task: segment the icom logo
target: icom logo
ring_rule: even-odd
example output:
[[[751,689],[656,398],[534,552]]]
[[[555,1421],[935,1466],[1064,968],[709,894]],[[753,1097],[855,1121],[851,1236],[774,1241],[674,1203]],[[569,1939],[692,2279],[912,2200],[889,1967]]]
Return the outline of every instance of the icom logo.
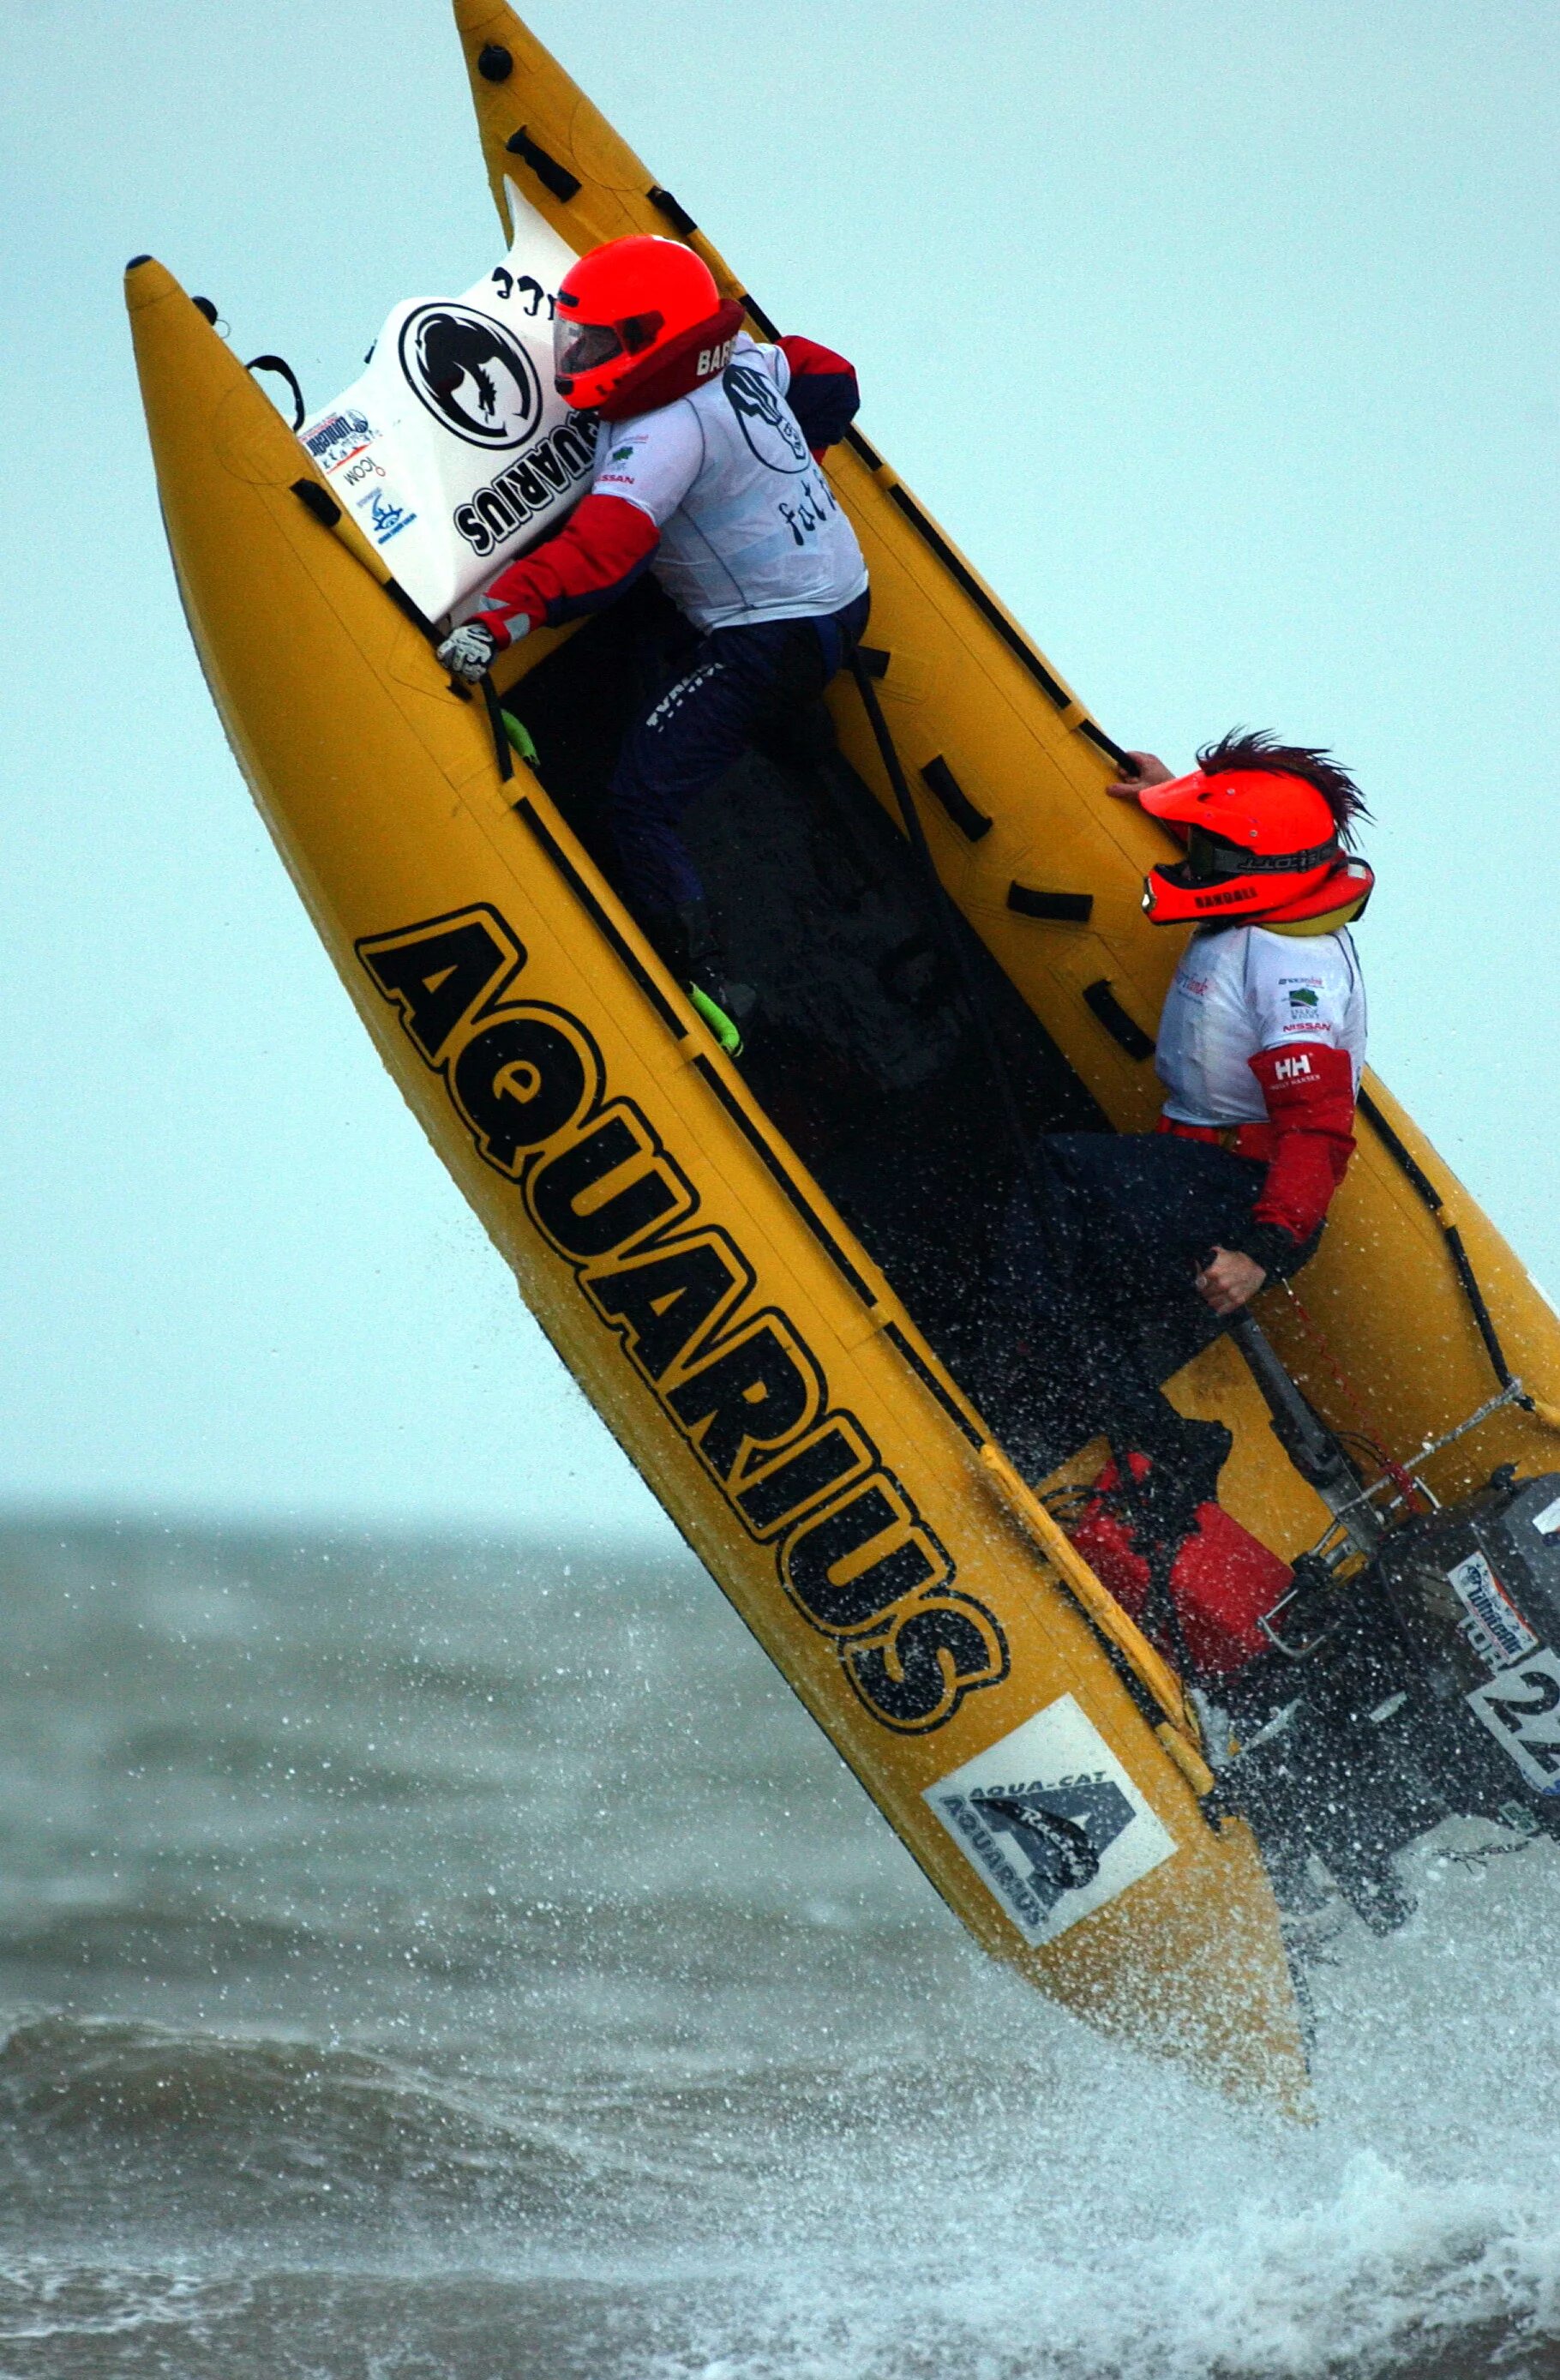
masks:
[[[446,429],[470,444],[495,449],[517,448],[534,433],[542,417],[543,396],[538,373],[523,347],[504,325],[466,305],[447,302],[422,306],[407,316],[399,334],[399,354],[406,380],[426,407]]]

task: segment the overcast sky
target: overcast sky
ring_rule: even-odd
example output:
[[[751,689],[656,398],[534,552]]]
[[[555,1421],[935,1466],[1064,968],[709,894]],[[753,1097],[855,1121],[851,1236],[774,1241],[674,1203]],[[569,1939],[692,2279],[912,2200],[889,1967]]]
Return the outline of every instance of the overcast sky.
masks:
[[[1195,743],[1240,720],[1335,747],[1369,792],[1381,889],[1363,929],[1377,1063],[1539,1275],[1559,1286],[1556,735],[1554,273],[1556,15],[1539,0],[919,5],[537,0],[530,21],[781,321],[840,345],[861,367],[865,425],[1119,738],[1187,764]],[[163,546],[119,289],[123,261],[144,249],[219,303],[238,350],[288,355],[314,407],[344,386],[396,298],[464,289],[501,250],[444,0],[376,0],[372,8],[40,0],[7,16],[4,191],[12,280],[5,361],[3,883],[6,1363],[0,1379],[0,1496],[14,1506],[660,1533],[666,1525],[553,1359],[369,1048],[254,815],[198,674]]]

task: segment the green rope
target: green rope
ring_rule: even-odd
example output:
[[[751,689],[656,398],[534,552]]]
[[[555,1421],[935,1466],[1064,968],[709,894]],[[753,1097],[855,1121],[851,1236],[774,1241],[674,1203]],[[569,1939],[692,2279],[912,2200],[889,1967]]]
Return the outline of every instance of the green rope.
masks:
[[[742,1053],[743,1040],[737,1026],[711,997],[696,985],[688,987],[689,997],[695,1010],[713,1034],[724,1052],[733,1059]]]
[[[537,748],[527,729],[520,721],[506,710],[501,710],[500,717],[510,744],[516,753],[533,768],[537,767],[538,759]]]

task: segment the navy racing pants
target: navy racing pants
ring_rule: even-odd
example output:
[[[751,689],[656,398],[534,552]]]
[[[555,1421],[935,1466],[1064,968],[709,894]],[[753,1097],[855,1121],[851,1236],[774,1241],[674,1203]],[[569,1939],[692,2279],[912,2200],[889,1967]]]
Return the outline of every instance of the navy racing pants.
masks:
[[[855,649],[865,628],[870,597],[865,593],[837,613],[719,628],[704,636],[684,671],[628,731],[611,783],[609,820],[618,856],[621,891],[639,917],[671,912],[702,898],[702,886],[678,829],[687,805],[724,772],[768,728],[816,699]]]
[[[1212,1246],[1240,1247],[1265,1176],[1265,1166],[1215,1146],[1167,1135],[1048,1135],[1035,1147],[1040,1207],[1022,1176],[1010,1200],[993,1269],[992,1344],[1002,1351],[989,1389],[1018,1444],[1030,1448],[1036,1468],[1047,1468],[1098,1431],[1146,1412],[1162,1384],[1225,1327],[1192,1285]]]

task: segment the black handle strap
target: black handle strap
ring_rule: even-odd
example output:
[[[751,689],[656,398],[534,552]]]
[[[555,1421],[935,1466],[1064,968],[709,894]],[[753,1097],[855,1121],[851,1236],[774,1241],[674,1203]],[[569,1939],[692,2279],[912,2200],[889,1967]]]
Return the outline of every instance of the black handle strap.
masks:
[[[295,432],[300,431],[307,417],[307,409],[298,378],[285,359],[274,354],[263,354],[249,360],[245,369],[252,373],[258,370],[272,372],[284,380],[288,385],[294,400],[295,416],[291,426]]]

